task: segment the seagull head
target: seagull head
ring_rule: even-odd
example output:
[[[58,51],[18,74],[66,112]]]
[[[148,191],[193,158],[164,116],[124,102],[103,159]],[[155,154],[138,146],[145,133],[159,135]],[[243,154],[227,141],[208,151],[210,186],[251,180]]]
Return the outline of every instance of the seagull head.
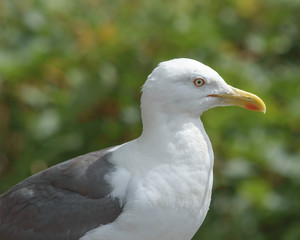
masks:
[[[181,58],[163,62],[158,65],[149,76],[143,87],[142,104],[142,109],[149,111],[153,109],[160,112],[174,116],[182,114],[195,116],[199,117],[203,112],[211,108],[221,106],[239,106],[251,110],[265,112],[266,108],[264,103],[260,98],[255,95],[228,85],[218,73],[204,64],[192,59]]]

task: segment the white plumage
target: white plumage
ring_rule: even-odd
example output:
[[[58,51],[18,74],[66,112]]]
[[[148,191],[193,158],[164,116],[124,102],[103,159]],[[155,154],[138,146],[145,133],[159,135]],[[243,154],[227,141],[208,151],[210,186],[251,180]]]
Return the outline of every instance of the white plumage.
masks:
[[[189,59],[175,59],[160,64],[151,74],[144,85],[141,106],[143,125],[143,134],[138,138],[113,149],[112,161],[117,167],[117,171],[108,177],[114,186],[113,197],[117,197],[126,202],[124,212],[112,223],[102,226],[87,233],[81,240],[114,240],[118,239],[127,240],[190,240],[203,222],[209,208],[211,197],[213,178],[213,164],[214,160],[211,144],[199,117],[205,110],[217,106],[231,105],[224,96],[236,96],[235,89],[226,84],[224,80],[213,70],[202,63]],[[199,87],[194,84],[195,79],[204,79],[204,85]],[[256,102],[259,99],[252,95]],[[260,106],[259,110],[264,111]]]

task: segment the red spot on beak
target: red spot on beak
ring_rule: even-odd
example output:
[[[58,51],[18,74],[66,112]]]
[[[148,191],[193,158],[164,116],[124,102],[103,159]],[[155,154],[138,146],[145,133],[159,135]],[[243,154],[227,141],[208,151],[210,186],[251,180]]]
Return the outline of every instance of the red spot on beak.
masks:
[[[245,105],[246,108],[253,111],[259,111],[260,110],[259,107],[251,103],[249,103]]]

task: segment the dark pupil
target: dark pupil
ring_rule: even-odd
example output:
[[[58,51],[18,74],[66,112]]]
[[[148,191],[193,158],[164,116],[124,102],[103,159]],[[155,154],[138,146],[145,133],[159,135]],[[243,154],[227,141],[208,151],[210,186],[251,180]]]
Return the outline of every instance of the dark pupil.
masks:
[[[198,80],[197,83],[198,84],[200,85],[202,82],[201,80]]]

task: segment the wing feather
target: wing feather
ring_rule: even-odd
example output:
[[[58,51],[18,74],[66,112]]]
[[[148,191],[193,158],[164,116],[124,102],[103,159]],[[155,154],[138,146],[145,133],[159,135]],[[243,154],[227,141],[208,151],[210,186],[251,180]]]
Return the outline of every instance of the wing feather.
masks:
[[[107,224],[113,221],[121,214],[123,207],[118,199],[109,197],[112,190],[111,185],[106,181],[105,176],[115,170],[114,166],[109,160],[112,153],[105,150],[100,150],[70,160],[52,167],[28,178],[13,187],[4,194],[0,196],[0,239],[7,240],[69,240],[78,239],[88,231],[101,225]]]

